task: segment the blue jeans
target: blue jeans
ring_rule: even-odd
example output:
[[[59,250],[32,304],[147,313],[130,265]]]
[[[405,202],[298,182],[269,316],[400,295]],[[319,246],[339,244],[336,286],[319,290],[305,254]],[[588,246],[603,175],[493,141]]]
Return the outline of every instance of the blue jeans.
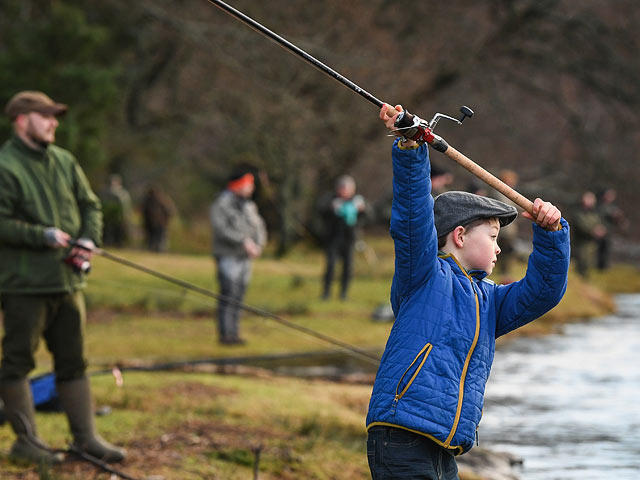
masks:
[[[373,480],[459,480],[457,465],[453,454],[426,437],[399,428],[380,426],[370,428],[368,433],[367,448],[367,454],[369,465]]]
[[[251,260],[243,257],[225,256],[216,256],[217,268],[217,272],[220,290],[220,293],[225,299],[220,299],[218,305],[218,320],[219,338],[221,342],[231,342],[239,340],[239,324],[240,308],[238,304],[242,302],[251,276]],[[226,298],[231,299],[231,302],[225,301]]]

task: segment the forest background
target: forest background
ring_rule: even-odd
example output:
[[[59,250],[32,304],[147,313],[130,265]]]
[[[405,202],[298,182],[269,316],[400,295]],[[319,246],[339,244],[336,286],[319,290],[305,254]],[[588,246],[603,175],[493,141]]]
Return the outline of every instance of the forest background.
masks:
[[[342,172],[355,175],[360,192],[373,202],[390,196],[390,143],[374,106],[227,15],[205,0],[102,0],[3,0],[0,10],[0,101],[3,105],[17,90],[38,89],[71,106],[59,129],[57,143],[75,152],[96,190],[104,186],[110,173],[120,173],[137,204],[150,183],[158,184],[174,199],[185,229],[206,222],[208,207],[235,164],[250,163],[263,173],[257,196],[280,254],[285,252],[295,241],[313,231],[313,203]],[[640,10],[634,0],[506,0],[431,2],[376,0],[305,2],[234,0],[232,5],[310,53],[384,101],[398,103],[427,120],[436,112],[457,116],[459,105],[469,105],[477,114],[462,127],[441,121],[437,131],[458,149],[494,173],[508,167],[520,173],[522,192],[529,197],[542,196],[570,212],[583,190],[614,186],[630,221],[629,237],[637,237],[640,165],[636,158],[640,141],[639,35]],[[471,176],[436,153],[433,162],[455,173],[454,188],[465,188]],[[0,120],[0,136],[5,139],[11,131],[7,119]]]

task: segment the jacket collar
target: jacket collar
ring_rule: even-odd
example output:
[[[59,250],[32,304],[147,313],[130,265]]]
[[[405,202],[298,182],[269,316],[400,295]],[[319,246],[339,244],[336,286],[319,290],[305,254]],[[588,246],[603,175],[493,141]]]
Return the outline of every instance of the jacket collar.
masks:
[[[440,251],[438,251],[438,256],[442,259],[446,261],[451,265],[456,267],[467,277],[475,279],[479,281],[486,277],[487,273],[483,270],[468,270],[463,267],[455,257],[454,255],[450,254]]]
[[[34,149],[27,145],[17,134],[13,133],[11,137],[11,144],[21,153],[32,158],[37,159],[41,159],[46,156],[49,147],[43,150]]]

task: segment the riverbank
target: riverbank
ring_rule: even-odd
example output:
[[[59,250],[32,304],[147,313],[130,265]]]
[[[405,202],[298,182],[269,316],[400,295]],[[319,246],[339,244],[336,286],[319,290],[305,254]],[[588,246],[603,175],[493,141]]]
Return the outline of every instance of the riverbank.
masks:
[[[521,480],[548,480],[552,478],[567,480],[592,480],[601,479],[634,480],[638,478],[638,457],[635,452],[640,436],[640,416],[636,407],[640,374],[636,366],[640,363],[640,293],[615,295],[616,312],[611,315],[565,325],[561,332],[534,338],[519,338],[497,350],[490,380],[485,391],[484,417],[480,427],[480,445],[488,448],[507,451],[522,458],[524,464],[516,470]]]
[[[211,373],[192,368],[176,372],[124,372],[124,387],[117,387],[108,373],[90,377],[97,405],[110,407],[114,413],[97,418],[98,428],[106,438],[129,449],[130,457],[121,468],[133,477],[184,480],[208,478],[251,479],[259,450],[259,479],[369,479],[364,448],[366,435],[363,424],[371,388],[370,384],[337,382],[318,379],[286,378],[251,369],[220,369]],[[87,295],[90,312],[86,346],[93,371],[116,364],[144,364],[212,358],[315,351],[336,347],[267,319],[246,315],[241,328],[248,343],[240,348],[217,345],[211,300],[99,257],[95,262]],[[302,248],[283,259],[268,258],[257,261],[247,303],[275,313],[298,325],[364,349],[381,351],[392,323],[371,321],[371,312],[387,299],[393,267],[393,253],[387,244],[369,243],[370,251],[359,256],[349,302],[319,300],[323,262],[321,252]],[[611,288],[640,288],[639,271],[618,266],[585,282],[571,274],[568,293],[557,308],[521,331],[519,335],[538,335],[556,329],[561,322],[602,315],[612,310]],[[135,251],[122,251],[117,254],[154,269],[215,291],[212,259],[202,255],[158,255]],[[4,479],[90,479],[93,467],[75,462],[49,471],[48,477],[39,477],[35,469],[18,469],[3,458],[0,462]],[[69,440],[64,418],[59,414],[38,414],[39,434],[54,446],[61,447]],[[7,452],[13,438],[7,426],[0,428],[0,451]],[[38,353],[38,372],[51,370],[50,359],[43,346]],[[464,480],[481,478],[469,471]]]

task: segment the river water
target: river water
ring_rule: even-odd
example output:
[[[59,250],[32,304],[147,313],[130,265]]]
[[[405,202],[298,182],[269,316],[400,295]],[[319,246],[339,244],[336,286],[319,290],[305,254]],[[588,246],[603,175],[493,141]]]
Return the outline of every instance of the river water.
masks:
[[[517,473],[522,480],[640,480],[640,295],[620,295],[616,299],[618,309],[615,315],[582,323],[567,325],[561,333],[538,338],[519,338],[498,349],[486,391],[484,415],[479,432],[481,446],[515,454],[524,461]]]
[[[486,392],[484,414],[479,431],[480,446],[493,450],[510,452],[524,461],[515,472],[521,480],[640,480],[640,295],[616,296],[617,312],[611,316],[563,326],[561,333],[534,338],[516,338],[497,349]],[[303,355],[263,357],[259,360],[246,358],[246,363],[266,367],[284,375],[332,377],[352,373],[375,374],[376,366],[341,352],[314,352]]]

